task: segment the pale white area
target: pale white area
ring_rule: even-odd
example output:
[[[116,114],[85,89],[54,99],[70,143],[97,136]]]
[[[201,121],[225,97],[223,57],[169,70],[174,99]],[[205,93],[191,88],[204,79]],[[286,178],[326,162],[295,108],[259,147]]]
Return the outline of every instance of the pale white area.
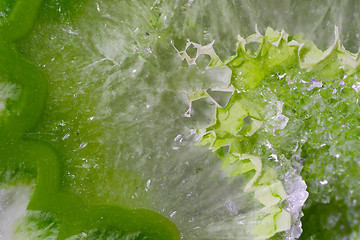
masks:
[[[26,213],[26,208],[29,202],[32,190],[31,186],[18,186],[14,187],[0,188],[0,240],[9,240],[13,238],[14,231],[17,225],[18,220],[24,217]]]
[[[18,96],[17,86],[14,84],[10,84],[6,82],[2,83],[0,83],[0,115],[6,108],[6,100],[10,98],[12,99],[16,99]]]

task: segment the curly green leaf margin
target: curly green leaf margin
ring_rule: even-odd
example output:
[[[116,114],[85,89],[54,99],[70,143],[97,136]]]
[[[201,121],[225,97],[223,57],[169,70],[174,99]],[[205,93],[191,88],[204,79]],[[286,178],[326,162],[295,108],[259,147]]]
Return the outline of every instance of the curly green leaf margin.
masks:
[[[318,49],[313,42],[293,39],[283,30],[279,32],[268,27],[264,36],[256,29],[256,33],[245,39],[239,36],[239,40],[236,55],[228,58],[223,63],[216,54],[212,46],[214,43],[204,46],[188,41],[184,51],[179,51],[175,48],[182,60],[186,60],[189,65],[196,64],[196,60],[200,55],[205,54],[211,57],[210,62],[206,69],[212,68],[227,67],[232,71],[231,79],[228,80],[229,84],[223,91],[231,91],[233,95],[228,104],[222,107],[204,89],[188,94],[190,109],[193,102],[205,97],[216,104],[216,123],[198,130],[200,145],[209,145],[210,150],[215,151],[225,147],[229,148],[228,152],[220,155],[223,161],[222,167],[229,177],[240,175],[253,171],[254,175],[245,186],[244,192],[254,192],[254,197],[264,205],[263,212],[267,215],[260,220],[252,231],[257,239],[267,239],[279,232],[291,229],[291,216],[286,210],[280,207],[281,203],[287,196],[283,186],[272,169],[264,171],[260,157],[242,153],[238,140],[252,135],[262,126],[262,119],[259,113],[260,108],[243,97],[239,92],[254,88],[260,84],[268,75],[284,69],[299,68],[309,71],[314,71],[326,65],[331,68],[326,71],[330,73],[341,65],[346,74],[351,75],[358,71],[360,66],[359,54],[353,54],[346,50],[340,42],[338,28],[335,26],[335,40],[333,45],[325,51]],[[191,45],[197,49],[196,57],[191,58],[185,50]],[[248,50],[247,46],[254,43],[259,46],[254,51]],[[252,124],[245,126],[245,118],[250,118]]]

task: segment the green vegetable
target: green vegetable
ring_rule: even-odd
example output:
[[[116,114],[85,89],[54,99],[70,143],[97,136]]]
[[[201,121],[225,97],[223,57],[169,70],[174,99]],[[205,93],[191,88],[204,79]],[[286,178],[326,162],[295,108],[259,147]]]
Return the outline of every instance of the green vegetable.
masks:
[[[318,49],[329,41],[328,25],[338,24],[347,48],[356,49],[357,17],[350,1],[326,3],[298,4],[275,4],[271,2],[225,1],[130,1],[56,0],[29,2],[2,0],[0,4],[1,67],[0,92],[0,172],[2,187],[0,205],[2,209],[0,219],[0,233],[13,231],[15,239],[119,239],[170,238],[162,234],[187,239],[296,239],[329,239],[358,238],[358,147],[358,118],[359,64],[358,55],[346,51],[339,40],[337,31],[334,44],[326,51]],[[10,229],[2,216],[14,218],[21,210],[20,201],[29,202],[28,209]],[[11,198],[12,189],[23,190],[22,184],[30,185],[30,196],[26,200],[26,191]],[[237,34],[248,35],[256,24],[260,27],[255,34],[245,39],[239,36],[238,47],[233,47]],[[264,35],[260,34],[268,26],[284,29],[292,33],[303,32],[306,36],[290,36],[284,31],[280,32],[267,28]],[[29,13],[14,17],[21,9]],[[201,146],[193,144],[196,137]]]
[[[199,130],[201,145],[209,145],[210,150],[215,151],[223,161],[222,168],[230,177],[252,172],[252,177],[243,191],[254,191],[254,197],[263,204],[266,215],[253,230],[259,239],[271,237],[277,233],[291,228],[289,213],[279,203],[288,197],[279,179],[280,175],[273,170],[280,158],[288,158],[295,162],[301,162],[304,167],[302,175],[309,186],[310,202],[317,201],[325,195],[331,195],[326,203],[334,201],[333,199],[344,199],[344,192],[352,193],[356,187],[351,181],[358,176],[357,149],[359,132],[357,126],[359,122],[358,88],[357,77],[360,62],[357,55],[352,54],[345,50],[340,43],[337,30],[335,28],[335,41],[332,47],[323,52],[311,42],[289,37],[284,31],[278,32],[268,28],[264,36],[258,32],[246,39],[240,38],[235,56],[230,57],[217,67],[228,67],[232,72],[231,83],[227,88],[235,87],[233,94],[226,107],[216,106],[216,123]],[[317,217],[305,216],[304,229],[304,237],[328,238],[327,233],[319,233],[319,226],[316,231],[313,225],[318,225]],[[347,226],[339,235],[348,233],[349,229],[357,229],[358,214],[349,217],[347,213],[343,213],[348,221]],[[334,164],[340,167],[339,171],[346,172],[346,177],[333,173],[323,173]],[[326,189],[319,190],[318,180],[323,186],[332,185],[331,193],[325,193]],[[255,53],[246,48],[253,43],[259,43]],[[313,215],[311,208],[317,209],[315,202],[305,214]],[[326,218],[331,211],[316,213]],[[189,63],[197,60],[185,55]],[[208,48],[200,45],[194,44],[197,49]],[[208,94],[200,97],[212,99]],[[198,99],[188,99],[194,104]],[[266,156],[272,156],[267,161]],[[208,68],[214,67],[209,64]],[[342,115],[339,120],[338,114]],[[269,161],[271,158],[276,162]],[[265,165],[268,169],[264,170]]]

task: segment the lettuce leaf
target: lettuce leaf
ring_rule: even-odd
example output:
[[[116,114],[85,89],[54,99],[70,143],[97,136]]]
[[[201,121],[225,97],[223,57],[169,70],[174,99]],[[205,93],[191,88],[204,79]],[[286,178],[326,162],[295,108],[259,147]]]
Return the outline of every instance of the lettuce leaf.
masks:
[[[256,199],[263,204],[266,215],[253,230],[258,239],[269,238],[279,232],[290,231],[293,213],[286,211],[288,203],[282,204],[283,199],[291,198],[284,189],[283,184],[288,184],[289,180],[280,175],[292,169],[286,169],[284,162],[290,161],[292,166],[300,163],[304,168],[301,173],[308,186],[309,196],[306,213],[311,214],[312,209],[318,209],[318,202],[336,206],[338,201],[348,201],[358,197],[344,198],[344,192],[352,195],[356,186],[350,181],[357,178],[357,157],[355,153],[358,142],[357,119],[356,114],[358,93],[357,76],[359,64],[358,54],[353,54],[344,49],[339,39],[338,29],[335,27],[335,40],[333,45],[325,51],[318,49],[313,42],[305,40],[300,36],[291,37],[284,31],[279,32],[267,27],[265,35],[261,35],[257,29],[255,34],[245,39],[239,36],[239,40],[236,53],[217,66],[212,66],[210,62],[207,68],[227,67],[232,71],[231,82],[225,89],[234,89],[230,100],[225,107],[217,106],[214,124],[204,125],[198,129],[199,145],[206,145],[222,159],[222,169],[231,177],[252,172],[244,191],[252,191]],[[304,220],[312,219],[304,223],[305,229],[304,237],[323,237],[327,233],[313,230],[316,217],[305,216]],[[340,165],[340,173],[325,171],[335,165]],[[330,217],[337,212],[326,211],[318,214],[325,218]],[[193,58],[187,58],[189,63],[195,62],[198,55]],[[339,235],[356,228],[354,224]],[[356,222],[359,216],[352,215],[351,220]],[[339,120],[338,115],[346,116],[346,120]],[[216,101],[210,95],[201,97]],[[192,105],[199,99],[189,99]],[[350,213],[342,213],[347,220]],[[247,49],[255,43],[256,49]],[[197,44],[193,45],[199,49],[204,48]],[[327,185],[331,185],[331,191],[327,190]],[[299,200],[304,203],[306,197]],[[210,57],[217,60],[212,53]],[[335,118],[337,122],[329,121]],[[342,179],[339,185],[338,178]],[[299,212],[296,217],[302,216]]]
[[[86,207],[110,205],[150,209],[173,221],[185,239],[199,238],[212,239],[265,238],[296,239],[301,233],[301,208],[307,196],[305,179],[311,196],[304,211],[304,238],[337,239],[349,236],[355,237],[357,189],[353,176],[357,176],[356,160],[356,121],[358,84],[356,78],[358,70],[358,55],[346,51],[337,40],[328,51],[320,50],[331,38],[324,24],[341,24],[342,36],[353,36],[358,31],[345,26],[357,27],[341,17],[338,22],[334,17],[341,15],[350,17],[351,7],[344,8],[348,1],[331,4],[332,8],[327,10],[326,4],[313,3],[311,14],[306,14],[307,24],[296,20],[304,18],[305,4],[277,5],[270,3],[252,3],[245,1],[161,1],[151,2],[50,0],[43,3],[34,29],[22,41],[4,48],[41,69],[49,83],[49,96],[39,125],[27,131],[23,137],[49,143],[59,153],[61,188],[82,201]],[[51,239],[59,234],[59,219],[50,213],[23,210],[27,215],[16,230],[15,238]],[[9,166],[2,161],[2,182],[7,189],[10,185],[29,184],[36,175],[36,169],[27,161]],[[73,237],[82,239],[119,238],[122,232],[94,228]],[[3,106],[9,106],[18,100],[18,86],[1,85]],[[292,33],[303,32],[307,38],[267,29],[264,37],[258,32],[268,26],[285,28]],[[205,147],[194,146],[194,139],[200,136],[223,161],[221,162]],[[7,18],[14,1],[1,1],[1,19]],[[238,38],[241,43],[235,48],[236,35],[251,33],[256,22],[260,28],[249,38]],[[1,219],[7,219],[17,207],[3,201],[1,205],[9,215],[1,215]],[[328,128],[326,142],[323,147],[323,126]],[[342,132],[338,124],[345,118],[346,122]],[[273,16],[273,7],[284,13]],[[174,51],[173,45],[180,49],[189,46],[186,51]],[[13,231],[6,223],[1,230]],[[11,193],[7,193],[2,199],[11,199]],[[349,47],[350,37],[344,39]],[[202,44],[190,43],[187,38]],[[341,197],[344,191],[350,198]],[[189,126],[199,129],[197,134]],[[291,11],[285,14],[287,6]],[[9,114],[8,108],[2,114]],[[137,238],[136,234],[127,237]],[[183,59],[189,60],[189,65]]]

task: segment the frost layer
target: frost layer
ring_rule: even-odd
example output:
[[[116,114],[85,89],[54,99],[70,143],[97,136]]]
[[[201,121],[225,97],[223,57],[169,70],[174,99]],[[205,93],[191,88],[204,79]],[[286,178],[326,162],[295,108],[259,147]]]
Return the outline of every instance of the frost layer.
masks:
[[[124,204],[134,207],[147,207],[158,211],[176,221],[185,237],[211,239],[242,237],[246,239],[253,237],[244,230],[243,218],[235,218],[234,214],[246,215],[263,208],[250,194],[242,191],[248,182],[243,174],[229,179],[221,173],[218,160],[205,148],[194,146],[193,135],[183,127],[191,124],[182,116],[188,105],[183,100],[184,91],[191,92],[203,89],[221,106],[226,106],[229,98],[207,88],[224,84],[213,82],[223,73],[214,69],[218,74],[206,74],[196,65],[188,66],[181,63],[170,43],[174,39],[174,46],[186,42],[186,37],[201,43],[215,41],[215,48],[221,57],[233,54],[232,46],[238,33],[251,33],[254,25],[285,27],[293,33],[303,32],[322,45],[328,43],[328,31],[316,31],[325,29],[328,23],[340,22],[347,27],[351,18],[340,17],[349,15],[350,1],[343,1],[318,7],[311,5],[275,5],[271,2],[258,4],[241,1],[154,1],[153,2],[99,1],[76,2],[76,6],[66,3],[59,5],[59,1],[47,1],[41,15],[40,24],[29,39],[18,45],[23,54],[43,69],[50,81],[50,98],[42,126],[31,133],[33,137],[53,142],[55,146],[64,150],[65,181],[63,187],[73,192],[89,204],[107,203]],[[275,133],[292,129],[292,118],[287,107],[278,112],[281,102],[288,106],[283,100],[275,99],[271,105],[268,130],[278,127]],[[338,210],[336,217],[327,211],[317,211],[325,217],[321,221],[308,221],[316,226],[326,226],[333,232],[343,224],[339,218],[344,211],[353,212],[352,199],[336,206]],[[322,185],[315,178],[323,165],[318,162],[307,180],[309,187],[315,182],[313,193],[326,197],[327,187],[331,186],[321,179]],[[303,185],[290,184],[290,190],[282,183],[288,196],[294,191],[304,194]],[[288,79],[298,87],[304,84],[297,78],[278,75],[279,79]],[[212,106],[201,115],[211,123],[210,111],[214,112],[217,106]],[[311,83],[303,88],[312,91],[318,91],[320,83]],[[304,23],[303,12],[311,12],[304,6],[308,6],[316,10],[306,16],[308,24]],[[346,109],[347,103],[356,99],[348,98],[338,105]],[[338,168],[334,159],[332,172],[343,171],[345,167]],[[357,31],[349,28],[343,35],[353,36]],[[271,15],[276,11],[268,11],[273,7],[285,14]],[[280,143],[274,138],[269,139],[276,148]],[[294,209],[302,205],[301,201],[294,201]],[[56,226],[53,219],[45,224]],[[274,154],[279,157],[283,152],[279,150]],[[23,231],[36,231],[32,227]],[[352,86],[347,85],[345,90],[351,90]],[[326,100],[318,109],[328,104]],[[225,68],[221,68],[226,73],[230,72]],[[219,216],[215,222],[214,216]],[[202,107],[204,103],[196,105]]]

